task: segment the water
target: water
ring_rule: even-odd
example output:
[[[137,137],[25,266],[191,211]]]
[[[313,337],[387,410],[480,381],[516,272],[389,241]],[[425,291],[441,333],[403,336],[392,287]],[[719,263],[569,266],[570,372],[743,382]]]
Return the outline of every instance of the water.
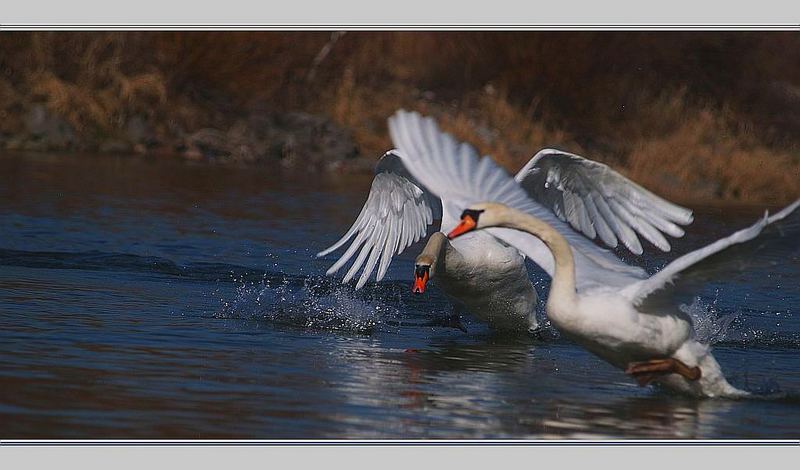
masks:
[[[800,262],[790,259],[773,274],[757,273],[709,286],[704,296],[686,309],[698,318],[698,330],[715,344],[715,355],[734,384],[764,394],[760,399],[738,401],[689,399],[638,386],[622,373],[553,333],[543,340],[494,336],[485,326],[466,318],[468,333],[436,324],[448,311],[447,303],[434,287],[422,298],[410,294],[412,260],[421,247],[415,246],[393,262],[386,280],[356,293],[323,274],[334,258],[316,260],[313,253],[335,241],[352,222],[368,192],[369,177],[277,177],[268,169],[211,166],[172,161],[117,157],[0,155],[0,438],[797,438],[800,433]],[[670,255],[649,254],[643,263],[653,270],[672,257],[753,221],[761,212],[753,209],[699,208],[696,222]]]

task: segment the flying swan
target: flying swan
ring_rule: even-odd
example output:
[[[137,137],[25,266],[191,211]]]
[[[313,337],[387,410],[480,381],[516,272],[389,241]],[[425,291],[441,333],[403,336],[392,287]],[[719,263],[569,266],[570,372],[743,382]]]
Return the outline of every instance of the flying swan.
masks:
[[[477,168],[477,154],[471,145],[457,143],[451,136],[440,131],[433,119],[401,110],[389,119],[389,130],[396,149],[388,151],[377,163],[373,182],[365,204],[353,224],[340,240],[316,256],[325,256],[352,241],[345,252],[327,271],[328,276],[336,273],[358,252],[342,282],[347,283],[363,268],[355,288],[360,290],[377,266],[376,281],[383,279],[394,255],[421,239],[436,219],[441,219],[441,227],[451,227],[457,223],[465,195],[473,203],[484,193],[465,194],[459,184]],[[519,171],[513,183],[525,200],[534,199],[528,206],[534,215],[547,214],[559,231],[571,241],[576,251],[576,268],[578,272],[596,265],[605,267],[611,284],[620,284],[631,277],[644,278],[644,270],[621,263],[609,253],[598,248],[591,240],[598,238],[608,247],[616,247],[620,243],[635,254],[642,254],[641,236],[663,251],[670,251],[670,244],[662,233],[680,238],[685,232],[678,226],[692,223],[691,211],[664,200],[600,163],[564,151],[545,149],[539,152]],[[414,292],[422,293],[433,278],[453,304],[455,313],[465,309],[497,330],[535,330],[538,325],[535,315],[537,296],[525,266],[524,255],[552,272],[552,257],[544,246],[522,253],[505,238],[492,231],[471,233],[450,242],[440,230],[431,235],[426,246],[416,260]],[[476,175],[487,188],[496,184],[496,174]],[[435,167],[435,172],[420,177],[429,165]]]

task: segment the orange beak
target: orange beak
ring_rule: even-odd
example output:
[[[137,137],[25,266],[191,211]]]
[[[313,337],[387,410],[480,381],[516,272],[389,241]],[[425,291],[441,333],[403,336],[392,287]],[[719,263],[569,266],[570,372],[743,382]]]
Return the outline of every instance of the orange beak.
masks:
[[[421,294],[425,292],[426,285],[429,279],[429,275],[426,270],[422,275],[416,275],[415,280],[412,290],[413,293]]]
[[[477,224],[473,217],[466,215],[461,219],[461,221],[458,226],[457,226],[452,230],[447,235],[449,239],[453,239],[461,235],[469,232],[475,229]]]

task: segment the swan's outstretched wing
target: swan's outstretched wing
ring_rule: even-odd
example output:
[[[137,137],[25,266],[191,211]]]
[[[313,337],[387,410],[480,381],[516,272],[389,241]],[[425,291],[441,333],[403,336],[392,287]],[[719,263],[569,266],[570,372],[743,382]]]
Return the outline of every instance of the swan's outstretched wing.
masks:
[[[538,152],[519,172],[515,178],[532,199],[549,208],[561,219],[592,240],[597,236],[609,247],[615,248],[620,240],[632,253],[641,254],[643,250],[636,232],[663,251],[669,251],[671,246],[661,232],[679,238],[685,233],[677,224],[686,225],[692,222],[692,212],[659,197],[618,173],[606,165],[574,154],[554,149],[545,149]]]
[[[375,280],[379,281],[385,276],[394,254],[399,254],[407,247],[425,236],[428,226],[436,219],[441,219],[441,202],[421,185],[407,170],[398,151],[391,150],[382,157],[375,168],[376,175],[366,202],[352,226],[339,241],[316,256],[324,256],[338,249],[355,237],[346,252],[331,267],[326,274],[333,274],[346,264],[360,248],[359,254],[343,279],[343,283],[349,282],[363,265],[363,269],[355,288],[360,289],[366,282],[377,265],[378,269]]]
[[[594,285],[624,286],[646,277],[644,271],[637,267],[627,265],[607,251],[599,247],[561,221],[548,209],[530,199],[521,186],[490,158],[486,157],[480,159],[475,149],[468,144],[458,142],[451,136],[441,131],[431,117],[424,118],[417,113],[400,110],[389,119],[389,129],[393,141],[407,163],[406,167],[421,184],[436,188],[437,194],[445,204],[442,229],[452,229],[457,220],[450,220],[449,213],[456,217],[464,209],[473,203],[495,201],[531,214],[548,223],[561,233],[573,247],[576,269],[576,278],[579,288]],[[495,236],[514,246],[552,275],[554,266],[552,255],[539,239],[521,232],[502,228],[487,229]]]
[[[633,301],[642,312],[658,311],[661,306],[690,302],[701,290],[708,281],[729,277],[736,273],[775,265],[780,263],[800,260],[800,210],[796,210],[800,204],[800,199],[771,217],[767,215],[750,227],[740,230],[705,247],[694,251],[676,259],[650,278],[625,288],[622,293]]]

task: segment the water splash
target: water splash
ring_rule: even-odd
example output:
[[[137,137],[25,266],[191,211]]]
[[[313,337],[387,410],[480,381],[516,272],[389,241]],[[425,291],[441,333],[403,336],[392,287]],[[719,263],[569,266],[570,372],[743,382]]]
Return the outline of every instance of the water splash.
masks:
[[[725,315],[722,315],[717,308],[717,298],[709,302],[702,299],[698,295],[690,305],[682,304],[680,310],[689,315],[692,319],[697,338],[701,343],[713,345],[724,341],[728,338],[734,324],[741,316],[741,312],[736,312]]]
[[[362,292],[355,292],[351,286],[342,285],[326,278],[315,276],[287,276],[277,280],[265,278],[261,282],[239,281],[234,299],[230,301],[223,301],[222,307],[217,316],[225,318],[239,318],[260,320],[276,324],[311,329],[346,331],[369,335],[376,330],[393,330],[399,322],[401,304],[391,305],[380,299],[388,296],[375,296],[369,288]]]
[[[739,308],[731,313],[722,313],[717,304],[717,298],[707,302],[697,296],[690,305],[681,305],[680,309],[692,318],[698,340],[703,343],[713,345],[732,345],[747,348],[768,348],[795,349],[800,348],[800,334],[790,331],[781,331],[781,321],[777,321],[774,325],[777,331],[757,326],[752,323],[763,324],[766,317],[791,317],[791,313],[784,311],[777,312]]]

